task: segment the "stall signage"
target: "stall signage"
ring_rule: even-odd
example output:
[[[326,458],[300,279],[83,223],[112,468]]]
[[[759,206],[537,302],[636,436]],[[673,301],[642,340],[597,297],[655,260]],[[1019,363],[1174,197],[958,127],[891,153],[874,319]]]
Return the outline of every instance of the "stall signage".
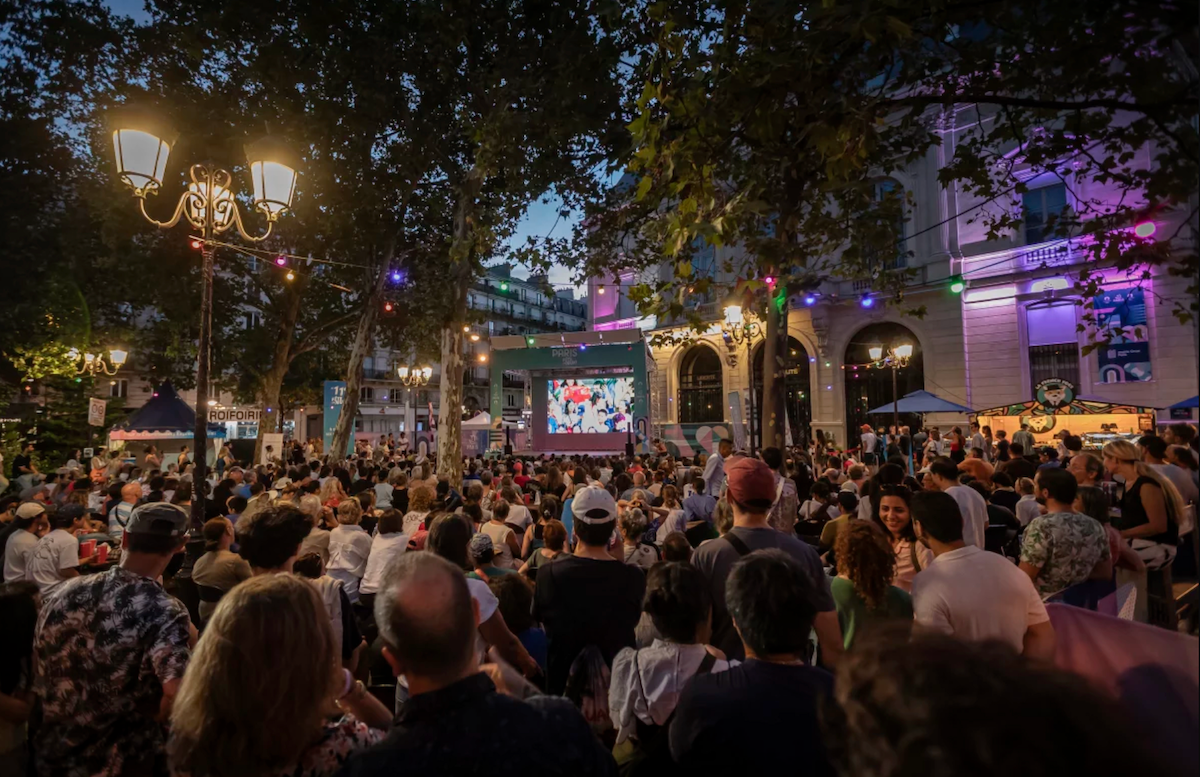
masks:
[[[1076,386],[1071,382],[1063,379],[1051,378],[1039,382],[1035,387],[1036,395],[1036,401],[1045,408],[1052,411],[1069,406],[1076,397]]]
[[[240,422],[256,423],[260,420],[262,412],[260,408],[213,408],[208,411],[208,418],[209,422],[217,423]]]

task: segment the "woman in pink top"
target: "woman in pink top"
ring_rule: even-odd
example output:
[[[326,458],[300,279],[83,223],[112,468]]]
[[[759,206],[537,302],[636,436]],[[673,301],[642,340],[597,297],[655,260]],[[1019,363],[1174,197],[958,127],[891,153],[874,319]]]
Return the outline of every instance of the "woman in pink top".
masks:
[[[917,541],[912,524],[910,505],[911,491],[904,485],[883,486],[881,493],[877,522],[886,532],[896,556],[896,569],[892,585],[911,593],[913,577],[928,566],[933,562],[933,553]]]

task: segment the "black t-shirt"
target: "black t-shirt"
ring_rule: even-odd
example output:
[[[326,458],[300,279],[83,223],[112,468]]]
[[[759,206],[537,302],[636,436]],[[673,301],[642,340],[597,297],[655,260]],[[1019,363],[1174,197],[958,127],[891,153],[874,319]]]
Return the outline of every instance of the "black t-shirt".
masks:
[[[726,671],[693,677],[679,698],[669,732],[670,751],[682,774],[754,774],[834,775],[823,744],[818,713],[821,699],[832,695],[833,678],[827,671],[805,665],[780,665],[751,659]]]
[[[1012,478],[1015,484],[1017,479],[1022,477],[1035,478],[1037,469],[1037,465],[1025,458],[1021,457],[1019,458],[1013,458],[1003,464],[1000,470],[1007,475]]]
[[[23,454],[19,454],[13,458],[12,467],[11,478],[15,480],[23,474],[21,470],[22,467],[29,468],[31,467],[31,456]]]
[[[990,500],[991,503],[1007,509],[1015,514],[1016,510],[1016,505],[1020,500],[1021,496],[1013,490],[1001,490],[997,489],[991,493]]]
[[[532,616],[544,625],[548,638],[547,692],[562,695],[572,662],[587,645],[595,645],[609,664],[621,648],[635,646],[634,630],[639,620],[645,587],[645,575],[639,568],[618,562],[567,556],[539,569]]]

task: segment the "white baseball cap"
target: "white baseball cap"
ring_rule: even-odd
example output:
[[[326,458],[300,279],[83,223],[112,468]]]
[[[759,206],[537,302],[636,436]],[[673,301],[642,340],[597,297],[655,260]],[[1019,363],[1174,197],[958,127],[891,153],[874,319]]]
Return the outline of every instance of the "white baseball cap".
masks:
[[[572,504],[572,512],[574,519],[588,524],[600,524],[615,520],[617,516],[617,508],[615,500],[609,492],[603,488],[596,486],[588,486],[575,493]]]
[[[16,518],[23,519],[33,518],[41,515],[46,512],[45,506],[36,502],[25,502],[18,507],[16,511]]]

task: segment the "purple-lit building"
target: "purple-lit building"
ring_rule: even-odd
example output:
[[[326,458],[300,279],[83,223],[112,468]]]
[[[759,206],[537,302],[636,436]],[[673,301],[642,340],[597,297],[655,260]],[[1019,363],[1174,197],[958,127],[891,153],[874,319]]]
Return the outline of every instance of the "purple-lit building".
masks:
[[[1029,401],[1041,380],[1070,380],[1078,397],[1161,408],[1197,394],[1197,332],[1194,324],[1180,323],[1172,314],[1173,305],[1186,294],[1187,279],[1170,277],[1164,268],[1135,283],[1112,271],[1099,297],[1084,301],[1073,290],[1072,271],[1087,258],[1078,238],[1058,238],[1046,230],[1047,218],[1079,203],[1113,195],[1093,181],[1024,174],[1029,191],[1006,202],[984,203],[937,182],[938,168],[954,153],[955,131],[943,130],[943,143],[905,171],[880,181],[881,188],[901,188],[913,198],[904,223],[908,256],[898,259],[917,272],[905,297],[906,306],[926,306],[925,318],[906,317],[872,296],[867,283],[825,282],[819,290],[789,298],[786,406],[793,439],[807,438],[819,430],[842,446],[864,421],[883,426],[891,419],[865,413],[892,400],[891,373],[866,367],[870,345],[913,344],[914,356],[899,373],[900,394],[923,388],[955,403],[977,409]],[[761,397],[762,340],[738,344],[721,335],[725,299],[688,293],[684,300],[712,325],[691,343],[654,348],[657,370],[651,381],[651,406],[657,432],[702,444],[713,427],[752,417],[751,385]],[[624,293],[636,276],[593,278],[589,290],[590,327],[600,329],[636,326],[653,333],[683,332],[682,328],[642,319]],[[1079,329],[1086,304],[1130,333],[1124,342],[1086,353],[1091,333]],[[737,263],[739,247],[708,248],[693,258],[693,272],[730,285],[737,277],[720,271],[727,259]],[[1006,208],[1023,218],[1020,228],[998,239],[989,239],[981,214],[989,208]],[[1137,227],[1138,234],[1153,240],[1175,235],[1184,214],[1163,212]],[[967,420],[963,415],[929,414],[926,423],[944,429]],[[667,280],[670,270],[663,267],[647,274]],[[1186,227],[1175,240],[1195,239]],[[1159,422],[1172,420],[1164,410]]]

